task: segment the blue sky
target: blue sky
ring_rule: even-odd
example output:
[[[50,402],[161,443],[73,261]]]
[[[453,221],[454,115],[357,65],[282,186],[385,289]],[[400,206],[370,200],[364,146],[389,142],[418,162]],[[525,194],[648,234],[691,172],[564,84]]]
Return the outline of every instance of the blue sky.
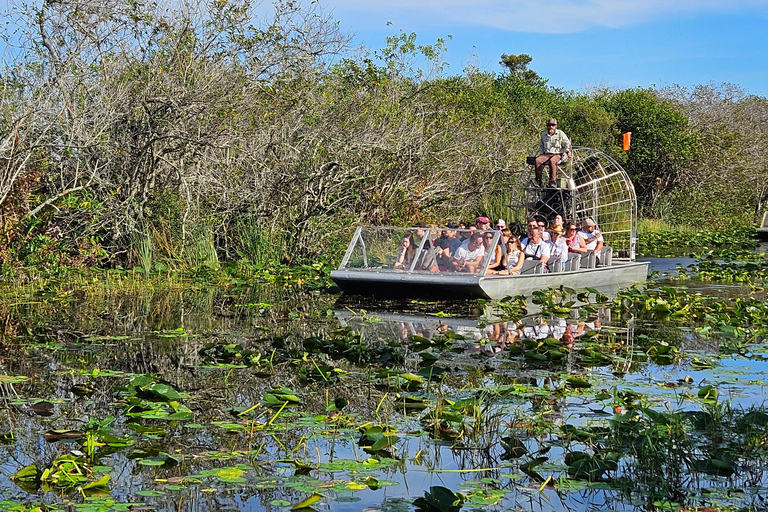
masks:
[[[321,6],[340,22],[342,30],[355,33],[354,42],[375,49],[384,47],[386,35],[416,32],[419,44],[432,44],[439,38],[451,35],[445,60],[449,62],[448,74],[461,74],[464,67],[470,65],[486,71],[500,72],[500,54],[529,54],[533,59],[529,67],[548,80],[551,86],[582,92],[598,87],[616,88],[682,86],[731,83],[748,93],[768,97],[768,0],[555,0],[551,1],[517,0],[320,0]]]

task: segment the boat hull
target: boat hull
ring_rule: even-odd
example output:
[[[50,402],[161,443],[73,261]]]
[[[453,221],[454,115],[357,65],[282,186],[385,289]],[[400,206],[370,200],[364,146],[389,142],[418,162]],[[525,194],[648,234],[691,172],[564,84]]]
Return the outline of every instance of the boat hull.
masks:
[[[509,276],[453,274],[435,274],[427,272],[400,272],[367,270],[336,270],[331,272],[331,277],[345,293],[385,298],[406,297],[438,299],[461,298],[474,298],[501,299],[508,296],[529,295],[534,291],[563,286],[577,290],[589,288],[593,288],[609,294],[637,282],[646,280],[649,262],[626,262],[614,260],[613,265],[566,272]]]

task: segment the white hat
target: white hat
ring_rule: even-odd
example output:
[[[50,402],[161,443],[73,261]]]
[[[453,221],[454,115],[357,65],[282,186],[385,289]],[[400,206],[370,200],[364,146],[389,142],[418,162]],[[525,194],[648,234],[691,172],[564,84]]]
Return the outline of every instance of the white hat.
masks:
[[[502,219],[498,219],[497,223],[496,221],[496,226],[503,228],[507,227],[506,226],[506,222]]]

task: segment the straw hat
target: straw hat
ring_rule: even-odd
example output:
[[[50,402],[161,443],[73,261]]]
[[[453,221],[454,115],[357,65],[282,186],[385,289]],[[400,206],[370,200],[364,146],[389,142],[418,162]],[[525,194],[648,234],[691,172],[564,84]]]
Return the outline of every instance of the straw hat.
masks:
[[[563,226],[559,224],[560,225],[553,225],[548,228],[548,232],[551,233],[556,233],[562,236],[565,232]]]

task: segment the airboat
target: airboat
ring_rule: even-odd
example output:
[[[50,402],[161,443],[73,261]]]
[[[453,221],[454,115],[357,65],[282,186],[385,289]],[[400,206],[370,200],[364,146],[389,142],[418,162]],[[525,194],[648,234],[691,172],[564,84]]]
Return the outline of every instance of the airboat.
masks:
[[[647,278],[648,262],[636,261],[637,243],[637,201],[634,187],[628,175],[615,159],[598,150],[574,146],[571,159],[559,168],[555,188],[537,186],[531,164],[511,176],[515,193],[509,197],[511,220],[522,223],[533,212],[552,220],[557,215],[580,224],[587,218],[595,219],[606,242],[600,253],[574,254],[559,265],[551,260],[546,265],[536,260],[526,261],[518,275],[486,274],[493,254],[488,253],[476,273],[455,272],[434,264],[436,247],[433,242],[441,236],[442,228],[430,228],[363,226],[357,227],[337,270],[331,271],[331,278],[345,293],[378,297],[405,297],[442,299],[465,298],[501,299],[508,296],[527,295],[546,288],[595,289],[608,294]],[[415,254],[407,266],[396,263],[404,236],[410,238],[415,245]],[[501,231],[491,230],[494,235],[491,247],[500,242]],[[460,234],[469,235],[470,231],[457,230]]]

